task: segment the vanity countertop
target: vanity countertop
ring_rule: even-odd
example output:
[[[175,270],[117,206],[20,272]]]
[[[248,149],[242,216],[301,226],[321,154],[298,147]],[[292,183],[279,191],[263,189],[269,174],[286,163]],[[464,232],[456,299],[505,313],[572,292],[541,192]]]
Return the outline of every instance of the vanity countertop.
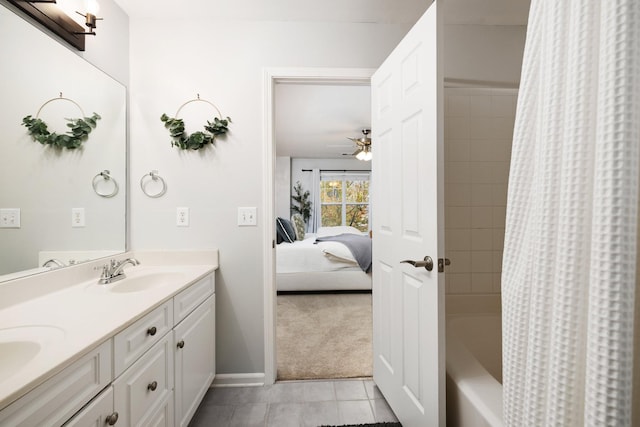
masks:
[[[99,260],[79,267],[74,278],[72,268],[58,274],[52,272],[21,280],[19,284],[6,283],[0,284],[0,345],[0,409],[5,407],[150,311],[198,280],[218,269],[218,252],[214,251],[198,252],[198,256],[186,256],[179,252],[132,252],[115,257],[119,260],[134,257],[140,261],[140,266],[126,266],[124,272],[131,278],[152,275],[159,278],[165,275],[172,278],[159,286],[125,292],[113,292],[114,288],[127,280],[105,285],[98,285],[99,271],[106,260]],[[3,345],[20,347],[15,353],[1,351]],[[16,289],[17,284],[22,292],[10,292]]]

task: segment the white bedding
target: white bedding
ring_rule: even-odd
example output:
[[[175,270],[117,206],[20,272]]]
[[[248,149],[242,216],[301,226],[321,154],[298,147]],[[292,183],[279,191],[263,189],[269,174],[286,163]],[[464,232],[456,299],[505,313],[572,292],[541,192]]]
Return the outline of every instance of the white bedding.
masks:
[[[315,243],[316,237],[321,236],[337,235],[347,232],[362,234],[353,227],[330,227],[319,229],[317,234],[308,233],[304,240],[291,243],[281,243],[277,245],[276,256],[277,290],[284,291],[336,290],[371,289],[371,275],[363,272],[347,247],[341,243],[332,241]]]
[[[282,243],[277,245],[276,262],[276,273],[322,272],[349,270],[360,270],[355,260],[346,247],[340,243],[336,242],[322,242],[315,245],[316,234],[307,234],[304,240],[291,243]],[[329,251],[328,255],[325,251]]]

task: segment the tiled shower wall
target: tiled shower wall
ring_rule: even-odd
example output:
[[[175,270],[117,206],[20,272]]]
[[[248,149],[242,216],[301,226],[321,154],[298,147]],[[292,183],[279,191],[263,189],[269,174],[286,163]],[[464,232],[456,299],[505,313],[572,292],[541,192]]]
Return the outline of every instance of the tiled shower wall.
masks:
[[[446,255],[452,262],[447,274],[447,294],[491,294],[500,293],[501,286],[500,282],[504,235],[508,177],[516,106],[517,89],[456,88],[445,88],[445,217]]]

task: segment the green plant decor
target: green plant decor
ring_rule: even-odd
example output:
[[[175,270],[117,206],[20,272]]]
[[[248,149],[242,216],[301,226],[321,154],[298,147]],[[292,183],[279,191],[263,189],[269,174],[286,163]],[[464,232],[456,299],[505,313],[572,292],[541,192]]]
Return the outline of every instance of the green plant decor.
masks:
[[[46,123],[42,120],[38,118],[34,118],[30,115],[23,118],[22,123],[28,130],[28,132],[34,141],[60,149],[64,148],[71,149],[79,148],[96,126],[97,122],[101,118],[96,112],[91,117],[87,117],[74,119],[64,119],[68,121],[67,126],[71,129],[64,134],[58,134],[55,132],[50,132]]]
[[[225,119],[214,117],[213,122],[208,121],[204,127],[205,131],[198,131],[188,135],[185,130],[185,125],[183,119],[173,118],[163,114],[160,118],[169,132],[172,139],[171,146],[175,146],[181,149],[187,149],[198,150],[204,147],[208,144],[213,144],[218,137],[226,135],[228,131],[228,126],[231,121],[230,116]]]
[[[291,207],[292,212],[301,214],[305,223],[307,223],[311,216],[311,208],[312,204],[310,200],[310,191],[303,191],[301,184],[298,180],[296,184],[293,188],[295,195],[292,195],[291,198],[297,205],[292,204]]]

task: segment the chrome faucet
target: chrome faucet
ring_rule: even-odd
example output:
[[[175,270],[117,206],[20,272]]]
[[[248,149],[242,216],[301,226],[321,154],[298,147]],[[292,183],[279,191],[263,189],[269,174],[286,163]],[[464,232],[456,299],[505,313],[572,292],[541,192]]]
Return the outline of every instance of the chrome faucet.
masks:
[[[42,267],[47,267],[53,269],[64,267],[65,265],[63,262],[55,258],[53,258],[48,260],[43,263]]]
[[[126,276],[123,270],[125,265],[130,264],[134,266],[141,264],[137,259],[133,258],[127,258],[127,259],[120,261],[113,259],[107,264],[103,265],[102,274],[99,280],[98,284],[108,284],[125,278]]]

